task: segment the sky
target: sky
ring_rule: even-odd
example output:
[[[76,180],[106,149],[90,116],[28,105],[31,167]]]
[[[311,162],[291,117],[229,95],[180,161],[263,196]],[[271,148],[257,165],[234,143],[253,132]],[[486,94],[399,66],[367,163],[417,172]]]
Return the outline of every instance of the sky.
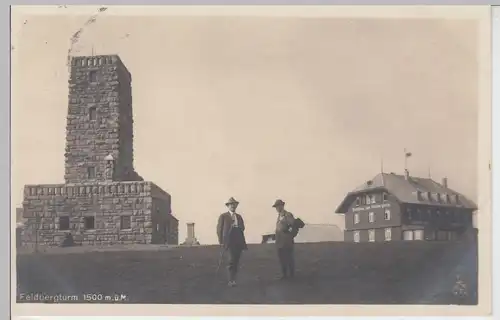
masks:
[[[239,211],[245,220],[247,242],[260,242],[262,233],[273,232],[276,213],[271,206],[277,198],[284,199],[288,210],[308,223],[334,224],[344,228],[343,216],[333,213],[345,194],[382,171],[400,173],[404,170],[404,148],[413,153],[407,165],[411,175],[432,178],[439,181],[446,176],[450,187],[475,201],[477,197],[478,80],[477,28],[473,21],[405,19],[196,16],[125,16],[108,14],[111,8],[83,27],[91,14],[15,15],[12,24],[12,206],[21,206],[24,184],[63,183],[66,115],[68,104],[68,69],[66,65],[71,36],[83,26],[79,41],[73,47],[71,55],[118,54],[132,75],[134,130],[134,166],[139,173],[171,194],[173,214],[179,219],[180,242],[186,238],[186,222],[195,222],[196,237],[203,244],[215,243],[217,217],[226,210],[224,204],[231,196],[240,201]]]

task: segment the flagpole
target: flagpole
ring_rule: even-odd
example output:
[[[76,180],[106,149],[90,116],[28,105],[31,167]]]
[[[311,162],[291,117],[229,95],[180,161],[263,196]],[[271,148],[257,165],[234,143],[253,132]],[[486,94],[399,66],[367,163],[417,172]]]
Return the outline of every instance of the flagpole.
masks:
[[[404,149],[404,170],[406,173],[407,169],[407,151],[405,147]]]

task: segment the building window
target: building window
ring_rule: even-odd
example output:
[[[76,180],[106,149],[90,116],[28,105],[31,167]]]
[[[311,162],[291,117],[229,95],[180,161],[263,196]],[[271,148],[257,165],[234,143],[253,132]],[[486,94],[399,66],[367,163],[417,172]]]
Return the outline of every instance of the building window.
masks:
[[[391,214],[389,209],[386,209],[384,213],[384,219],[386,220],[390,220],[391,218]]]
[[[359,215],[360,214],[356,213],[354,215],[354,224],[358,224],[360,222]]]
[[[131,217],[129,216],[121,216],[120,219],[120,225],[121,229],[131,229]]]
[[[365,200],[366,198],[366,204],[371,204],[371,199],[370,195],[366,195]]]
[[[391,228],[386,228],[385,231],[385,239],[386,241],[390,241],[392,239]]]
[[[88,167],[87,170],[88,175],[88,179],[95,179],[96,177],[96,171],[95,167]]]
[[[59,229],[62,230],[69,230],[70,228],[70,224],[69,217],[67,216],[62,216],[64,217],[59,217]]]
[[[89,110],[89,120],[92,121],[96,121],[97,119],[97,111],[96,107],[90,107]]]
[[[98,79],[97,78],[97,71],[93,70],[95,71],[90,71],[89,74],[89,81],[92,83],[96,83]]]
[[[447,193],[445,196],[446,200],[445,200],[448,205],[450,202],[450,197]]]
[[[358,206],[359,206],[361,202],[359,197],[356,197],[356,200],[355,205]]]
[[[370,242],[374,242],[375,240],[375,230],[372,229],[368,231],[369,241]]]
[[[84,228],[87,229],[95,229],[95,217],[91,216],[86,216],[88,217],[84,217]]]
[[[354,231],[353,236],[354,243],[355,242],[357,243],[360,242],[360,235],[359,231]]]
[[[403,231],[403,239],[406,241],[412,241],[413,239],[413,231],[411,230],[407,230]]]
[[[413,235],[414,240],[423,240],[423,230],[414,230],[414,237]]]
[[[369,222],[371,223],[375,222],[375,217],[374,212],[369,212]]]
[[[375,204],[376,202],[376,198],[374,194],[370,196],[370,198],[371,200],[370,199],[371,204]]]
[[[383,199],[384,203],[386,201],[388,201],[388,194],[387,193],[383,193]]]

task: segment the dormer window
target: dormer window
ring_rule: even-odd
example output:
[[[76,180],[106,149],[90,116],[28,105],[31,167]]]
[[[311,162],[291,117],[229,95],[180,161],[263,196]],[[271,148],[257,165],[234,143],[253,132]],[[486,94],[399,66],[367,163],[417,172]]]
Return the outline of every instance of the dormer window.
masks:
[[[361,200],[359,196],[357,197],[356,198],[355,205],[358,206],[361,204]]]
[[[371,204],[375,204],[376,202],[376,198],[374,194],[373,193],[370,197],[371,201]]]
[[[384,192],[382,195],[384,203],[386,201],[388,201],[388,194]]]
[[[422,192],[421,191],[417,191],[417,199],[420,201],[424,200],[422,198]]]
[[[450,195],[448,194],[445,195],[445,200],[448,205],[450,202]]]
[[[365,199],[366,197],[366,204],[371,204],[371,199],[370,195],[366,195]]]
[[[459,202],[459,196],[458,195],[454,195],[454,200],[457,205]]]
[[[427,192],[427,199],[428,201],[432,201],[431,194],[431,192]]]

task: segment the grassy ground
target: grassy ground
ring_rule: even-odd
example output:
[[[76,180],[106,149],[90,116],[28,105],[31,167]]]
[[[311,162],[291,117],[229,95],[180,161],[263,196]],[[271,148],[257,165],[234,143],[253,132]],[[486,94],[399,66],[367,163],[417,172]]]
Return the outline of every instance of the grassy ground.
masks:
[[[242,257],[237,287],[231,288],[226,287],[226,270],[224,266],[215,274],[220,250],[215,246],[166,248],[162,247],[146,250],[119,250],[71,253],[82,249],[59,249],[52,253],[25,254],[19,253],[17,257],[18,303],[20,293],[33,293],[79,295],[81,303],[83,293],[126,294],[128,303],[265,304],[438,304],[477,304],[477,244],[468,242],[403,242],[358,244],[333,243],[296,244],[297,277],[293,282],[283,282],[276,279],[280,275],[274,244],[252,244]],[[459,301],[451,294],[457,272],[468,285],[469,298]]]

